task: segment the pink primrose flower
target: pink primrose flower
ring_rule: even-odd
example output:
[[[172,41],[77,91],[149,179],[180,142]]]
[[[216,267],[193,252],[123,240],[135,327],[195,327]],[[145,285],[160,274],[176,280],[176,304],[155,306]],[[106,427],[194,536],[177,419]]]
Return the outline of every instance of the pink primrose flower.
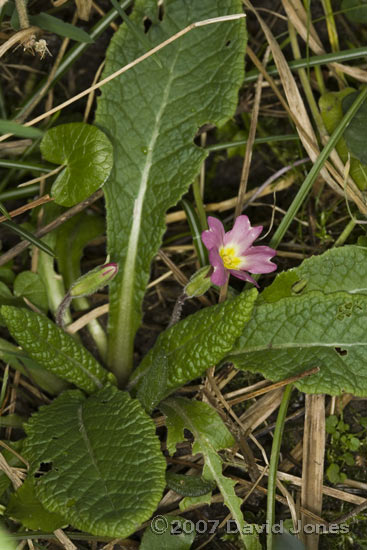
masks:
[[[239,215],[236,220],[232,230],[225,233],[223,225],[219,220],[213,217],[208,217],[209,230],[202,232],[202,240],[209,252],[209,260],[214,269],[210,279],[213,284],[220,286],[225,284],[230,273],[241,280],[252,282],[258,288],[257,282],[248,273],[256,274],[269,273],[277,269],[276,265],[269,260],[277,254],[275,250],[267,246],[251,246],[263,230],[263,226],[251,227],[249,219],[246,215]]]

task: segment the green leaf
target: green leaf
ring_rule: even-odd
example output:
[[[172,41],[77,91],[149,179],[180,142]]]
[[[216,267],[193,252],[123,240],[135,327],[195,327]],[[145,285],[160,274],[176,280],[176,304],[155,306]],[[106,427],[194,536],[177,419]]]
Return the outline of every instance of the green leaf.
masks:
[[[349,449],[352,451],[357,451],[359,448],[361,444],[360,440],[356,437],[351,437],[349,443]]]
[[[234,492],[235,482],[223,475],[221,459],[217,452],[234,444],[234,439],[215,410],[205,403],[181,398],[165,400],[159,407],[166,416],[167,433],[167,449],[172,454],[175,449],[176,444],[184,439],[184,428],[188,429],[193,435],[195,440],[192,447],[192,454],[202,453],[204,458],[203,478],[215,481],[224,499],[224,503],[229,509],[240,530],[240,536],[247,550],[262,550],[256,535],[249,535],[243,534],[244,520],[240,509],[242,501]]]
[[[28,310],[11,306],[2,306],[1,312],[12,336],[37,363],[66,381],[73,383],[88,393],[95,391],[108,381],[112,381],[113,376],[104,369],[87,350],[76,341],[73,337],[66,333],[54,323],[46,317]]]
[[[243,292],[233,300],[228,300],[223,303],[203,309],[181,321],[160,334],[155,345],[145,357],[132,377],[132,383],[140,382],[138,396],[146,410],[152,410],[156,404],[174,390],[188,382],[202,375],[209,366],[217,364],[232,348],[235,341],[241,333],[246,322],[250,320],[255,301],[258,295],[256,288]]]
[[[45,286],[39,275],[30,271],[24,271],[18,274],[14,282],[14,288],[13,286],[14,295],[18,297],[24,297],[26,298],[43,312],[47,312],[48,308],[48,299]]]
[[[52,395],[56,395],[68,387],[67,384],[51,372],[50,372],[28,357],[23,350],[21,350],[13,344],[1,338],[0,339],[0,358],[3,362],[7,363],[27,377],[41,388]]]
[[[36,479],[36,493],[46,510],[61,514],[76,528],[96,535],[126,538],[133,533],[154,511],[162,495],[165,484],[165,461],[160,449],[159,441],[155,434],[155,425],[142,409],[139,402],[112,386],[108,386],[87,398],[78,390],[65,392],[50,405],[41,407],[38,413],[34,414],[26,426],[27,437],[22,454],[31,464],[30,472],[33,476],[42,464],[48,464],[48,471]]]
[[[265,378],[276,381],[301,373],[313,367],[320,367],[320,372],[297,382],[296,386],[302,391],[308,393],[323,393],[338,395],[345,391],[360,396],[367,396],[367,373],[365,367],[367,359],[367,296],[359,294],[349,294],[345,292],[326,294],[317,291],[313,291],[301,296],[282,299],[274,303],[265,303],[255,308],[253,316],[231,352],[226,358],[238,368],[262,373]]]
[[[204,480],[201,476],[193,475],[187,475],[177,474],[170,472],[166,472],[166,482],[168,487],[176,492],[181,495],[186,496],[199,496],[204,495],[210,493],[215,489],[216,485],[212,481]]]
[[[51,532],[63,526],[67,525],[67,521],[60,514],[47,512],[35,493],[35,478],[28,477],[19,489],[11,495],[6,511],[6,515],[22,523],[23,526],[29,529]]]
[[[345,12],[346,17],[351,21],[357,23],[367,23],[367,0],[342,0],[341,6],[341,10]]]
[[[367,248],[354,245],[333,248],[318,256],[313,256],[303,261],[299,267],[278,274],[273,283],[260,294],[257,305],[265,301],[269,303],[286,297],[299,296],[315,290],[319,290],[326,294],[340,291],[344,291],[353,294],[367,294],[367,285],[365,281],[365,266],[367,262]]]
[[[338,420],[337,416],[333,415],[330,416],[326,418],[325,427],[327,433],[332,434],[335,432],[337,424],[338,424]]]
[[[10,538],[10,536],[5,530],[1,524],[0,525],[0,547],[4,550],[16,550],[16,546],[14,541]]]
[[[11,268],[7,267],[0,267],[0,282],[2,282],[8,285],[10,285],[14,282],[15,275]]]
[[[185,497],[179,501],[179,508],[181,512],[182,512],[186,511],[189,507],[200,505],[198,504],[204,505],[208,505],[208,507],[211,503],[212,497],[212,493],[207,493],[201,496]]]
[[[66,288],[69,289],[73,282],[80,277],[81,273],[80,265],[85,246],[91,241],[104,233],[105,227],[104,221],[102,217],[94,215],[87,215],[83,212],[72,218],[67,222],[61,226],[57,232],[57,240],[56,247],[57,259],[59,270],[63,277]]]
[[[297,537],[290,534],[285,531],[280,534],[276,534],[273,539],[273,550],[306,550],[304,544]]]
[[[319,105],[322,118],[329,134],[331,135],[343,117],[343,113],[342,102],[343,98],[355,92],[354,88],[348,87],[338,92],[328,92],[322,95],[319,100]],[[363,190],[367,189],[367,165],[363,164],[355,158],[351,157],[350,162],[350,175],[360,189]],[[349,153],[348,146],[343,136],[336,144],[336,149],[343,162],[346,163],[348,159]]]
[[[360,107],[345,131],[344,135],[348,148],[354,157],[355,157],[363,163],[367,163],[367,154],[365,145],[367,136],[367,131],[366,127],[367,121],[367,104],[365,101]],[[345,114],[351,106],[359,94],[360,92],[357,91],[344,98],[342,102],[343,112]]]
[[[101,216],[93,215],[87,215],[83,212],[75,216],[61,226],[57,232],[57,237],[56,248],[59,272],[61,273],[67,289],[81,276],[81,261],[85,246],[93,239],[101,235],[105,232],[105,224],[104,220]],[[107,337],[98,319],[93,319],[88,324],[88,328],[97,345],[100,355],[104,359],[107,354]],[[90,308],[90,303],[88,299],[84,297],[82,298],[77,298],[73,300],[73,309],[77,311],[85,310]]]
[[[19,304],[20,306],[20,300],[15,298],[12,294],[8,287],[4,282],[0,281],[0,304],[3,305],[12,305]]]
[[[15,136],[27,138],[36,138],[44,136],[44,132],[37,128],[33,127],[28,127],[10,120],[0,119],[0,133],[5,134],[10,133],[15,135]]]
[[[67,165],[58,176],[52,187],[51,193],[57,203],[64,206],[71,206],[87,198],[105,183],[110,173],[113,162],[113,152],[111,143],[105,134],[96,127],[83,123],[71,123],[59,125],[48,130],[41,142],[41,151],[44,158],[53,163]]]
[[[57,18],[46,13],[41,12],[41,13],[29,17],[31,25],[37,26],[46,31],[57,34],[60,36],[66,37],[79,42],[92,43],[93,39],[86,32],[72,24],[65,22],[61,19]]]
[[[184,518],[173,516],[159,515],[152,519],[151,524],[144,532],[139,550],[189,550],[195,538],[195,525],[191,521]]]
[[[339,466],[337,464],[333,463],[326,469],[326,474],[330,482],[334,484],[340,483],[341,479],[341,475]]]
[[[115,164],[106,188],[108,249],[112,261],[120,264],[120,270],[111,288],[109,363],[121,382],[125,383],[132,367],[133,341],[141,320],[141,304],[150,273],[150,264],[160,245],[165,228],[164,215],[167,209],[176,204],[194,180],[207,153],[195,145],[193,140],[198,128],[209,121],[214,124],[224,123],[235,111],[238,91],[243,79],[243,59],[246,42],[245,20],[226,21],[193,30],[103,87],[96,114],[96,123],[106,130],[113,143],[115,151]],[[241,0],[200,0],[168,0],[165,4],[162,22],[159,18],[156,3],[138,0],[131,18],[135,27],[143,31],[146,18],[153,22],[145,36],[154,47],[193,22],[223,15],[242,12]],[[144,53],[146,49],[126,25],[122,25],[114,35],[106,56],[104,78]],[[155,63],[154,58],[160,59],[162,69]]]

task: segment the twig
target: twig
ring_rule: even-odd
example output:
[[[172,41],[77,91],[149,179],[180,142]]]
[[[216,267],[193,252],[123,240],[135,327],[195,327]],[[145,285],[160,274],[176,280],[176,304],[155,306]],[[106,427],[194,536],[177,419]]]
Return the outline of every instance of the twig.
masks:
[[[9,212],[10,217],[12,218],[25,212],[36,207],[54,200],[53,198],[52,198],[47,194],[23,206]],[[0,223],[9,219],[5,216],[0,216]]]

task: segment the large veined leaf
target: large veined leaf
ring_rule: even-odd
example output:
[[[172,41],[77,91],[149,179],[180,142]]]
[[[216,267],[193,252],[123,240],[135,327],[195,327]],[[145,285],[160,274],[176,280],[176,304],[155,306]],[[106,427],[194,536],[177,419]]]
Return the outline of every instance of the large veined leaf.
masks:
[[[111,260],[120,264],[119,273],[111,285],[109,362],[121,383],[125,383],[132,365],[133,340],[141,319],[141,303],[148,279],[151,261],[159,247],[164,230],[164,213],[179,200],[193,181],[206,154],[204,150],[194,145],[193,139],[198,128],[205,123],[222,124],[235,111],[238,90],[243,78],[244,52],[246,41],[245,21],[225,21],[195,29],[104,86],[96,114],[96,122],[109,136],[115,148],[115,164],[105,190],[107,208],[108,244]],[[145,35],[153,48],[193,22],[234,13],[243,13],[241,0],[166,0],[160,18],[156,2],[136,0],[132,21],[142,32],[147,21],[150,25]],[[115,34],[108,49],[104,77],[145,53],[145,48],[125,24]]]
[[[275,302],[262,304],[255,308],[253,315],[231,353],[226,359],[233,362],[237,368],[259,372],[270,380],[277,381],[303,372],[313,367],[320,367],[318,373],[300,380],[296,385],[302,391],[308,393],[324,393],[338,395],[345,391],[360,396],[367,396],[367,372],[365,367],[367,359],[367,296],[342,292],[326,294],[316,291],[312,291],[298,297],[283,298]]]
[[[35,480],[36,494],[47,511],[61,514],[76,528],[99,536],[127,537],[137,529],[141,523],[148,519],[155,509],[161,497],[165,484],[165,461],[160,449],[159,441],[155,434],[155,425],[143,410],[139,402],[130,398],[127,392],[121,392],[112,386],[108,386],[87,398],[78,390],[65,392],[50,405],[42,407],[30,420],[26,426],[27,437],[23,449],[23,456],[30,462],[30,474],[34,475],[40,468],[41,463],[49,465],[48,471]]]
[[[245,324],[250,320],[255,301],[258,295],[256,288],[242,293],[234,299],[199,311],[161,333],[154,347],[145,357],[138,369],[134,373],[132,383],[140,380],[138,396],[146,410],[152,410],[156,404],[174,390],[180,387],[189,381],[201,376],[209,366],[217,364],[232,348],[233,344],[243,330]]]
[[[235,493],[234,488],[235,482],[223,475],[221,459],[217,451],[234,445],[234,439],[215,410],[205,403],[181,398],[168,399],[161,403],[160,407],[166,418],[168,433],[167,438],[167,448],[171,454],[175,451],[176,444],[184,439],[184,428],[188,429],[193,435],[195,440],[192,447],[193,454],[202,453],[204,458],[203,478],[215,481],[223,497],[225,504],[229,509],[240,530],[240,536],[247,550],[260,550],[260,544],[256,534],[250,535],[244,534],[243,529],[245,524],[241,510],[241,500]]]
[[[260,294],[257,304],[268,302],[275,302],[281,298],[301,295],[311,291],[318,290],[326,294],[340,291],[344,291],[353,294],[367,294],[367,286],[365,276],[367,261],[367,248],[355,245],[350,245],[337,248],[333,248],[318,256],[313,256],[305,260],[296,268],[278,274],[273,283]]]
[[[103,368],[90,353],[71,336],[46,317],[28,310],[11,306],[3,306],[0,311],[12,336],[37,363],[66,381],[73,383],[82,389],[89,393],[101,387],[108,381],[113,381],[114,376]]]

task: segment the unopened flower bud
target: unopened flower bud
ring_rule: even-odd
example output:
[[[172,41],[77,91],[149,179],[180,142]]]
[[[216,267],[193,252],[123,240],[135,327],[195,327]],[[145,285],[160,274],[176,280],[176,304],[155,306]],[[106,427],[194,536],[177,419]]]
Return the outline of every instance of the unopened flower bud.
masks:
[[[210,288],[212,284],[209,276],[212,269],[211,265],[203,267],[193,274],[190,279],[184,290],[185,295],[190,298],[203,295]]]
[[[103,265],[98,266],[92,270],[77,279],[72,285],[69,291],[69,296],[76,298],[88,296],[96,292],[108,284],[116,275],[118,271],[118,264],[114,263],[108,263]]]

